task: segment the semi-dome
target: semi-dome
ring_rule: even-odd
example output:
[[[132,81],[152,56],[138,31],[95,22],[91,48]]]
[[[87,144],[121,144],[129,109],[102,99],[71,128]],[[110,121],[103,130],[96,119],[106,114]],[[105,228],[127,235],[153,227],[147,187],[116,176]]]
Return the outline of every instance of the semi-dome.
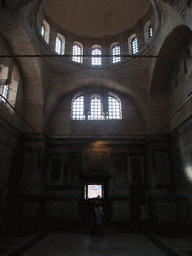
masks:
[[[150,4],[150,0],[88,0],[59,0],[57,1],[47,0],[44,6],[46,14],[59,26],[63,29],[72,32],[77,35],[82,36],[96,37],[101,37],[105,35],[109,35],[112,36],[118,34],[123,31],[132,27],[137,23],[138,19],[142,18],[148,12]]]

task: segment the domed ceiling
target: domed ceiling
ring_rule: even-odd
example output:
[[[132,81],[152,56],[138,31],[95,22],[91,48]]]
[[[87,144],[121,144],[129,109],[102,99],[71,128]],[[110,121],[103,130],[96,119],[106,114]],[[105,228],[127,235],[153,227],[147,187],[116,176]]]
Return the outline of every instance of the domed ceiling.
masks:
[[[138,19],[142,18],[147,12],[151,3],[150,0],[54,0],[46,0],[45,7],[45,11],[48,16],[59,26],[65,30],[75,33],[76,35],[93,37],[97,38],[106,35],[114,36],[123,31],[134,26]]]

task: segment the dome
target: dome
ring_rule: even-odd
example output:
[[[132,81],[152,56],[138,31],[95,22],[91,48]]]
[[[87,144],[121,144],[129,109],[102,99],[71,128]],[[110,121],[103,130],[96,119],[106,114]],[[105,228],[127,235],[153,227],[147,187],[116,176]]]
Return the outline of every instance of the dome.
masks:
[[[83,0],[59,0],[57,1],[47,0],[44,6],[46,15],[52,19],[57,25],[63,29],[71,32],[79,36],[87,36],[96,38],[108,35],[112,36],[116,35],[125,30],[133,27],[137,22],[141,18],[146,15],[149,9],[150,4],[150,0]]]

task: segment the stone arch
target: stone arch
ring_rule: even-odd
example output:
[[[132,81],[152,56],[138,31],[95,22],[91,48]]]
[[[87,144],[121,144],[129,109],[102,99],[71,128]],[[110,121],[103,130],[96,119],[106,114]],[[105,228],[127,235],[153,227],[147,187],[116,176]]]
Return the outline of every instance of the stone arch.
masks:
[[[27,122],[29,122],[36,132],[42,132],[43,126],[43,99],[42,82],[40,66],[39,59],[37,58],[30,58],[19,58],[17,59],[21,69],[23,79],[23,83],[24,105],[25,111],[24,115]],[[23,55],[23,52],[27,52],[30,55],[35,55],[36,53],[27,34],[21,26],[12,24],[8,26],[3,31],[3,36],[7,39],[14,55]],[[33,132],[29,126],[25,126],[25,132]]]
[[[125,87],[118,83],[107,79],[89,78],[91,79],[84,79],[76,81],[73,82],[64,87],[61,91],[57,92],[57,94],[53,95],[53,94],[48,97],[46,102],[45,109],[44,114],[45,112],[44,127],[46,127],[53,112],[55,108],[62,98],[69,93],[82,89],[89,86],[94,86],[98,88],[103,88],[103,87],[110,90],[111,89],[123,94],[131,99],[134,103],[138,109],[140,113],[145,126],[145,130],[147,133],[148,127],[148,118],[147,107],[139,97],[138,95],[126,87]],[[51,102],[51,105],[47,104]]]
[[[150,96],[156,94],[169,93],[169,86],[168,82],[174,66],[176,58],[179,57],[180,52],[185,46],[192,35],[192,32],[187,26],[183,25],[179,25],[171,31],[171,32],[165,39],[157,55],[162,57],[163,58],[158,58],[155,60],[155,64],[151,81],[151,84],[149,94]],[[170,59],[165,57],[170,56]]]

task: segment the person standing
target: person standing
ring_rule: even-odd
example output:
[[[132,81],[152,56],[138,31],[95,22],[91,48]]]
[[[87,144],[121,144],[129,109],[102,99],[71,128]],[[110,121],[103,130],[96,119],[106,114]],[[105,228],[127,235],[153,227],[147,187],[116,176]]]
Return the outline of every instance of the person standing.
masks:
[[[94,203],[94,207],[92,211],[91,222],[90,220],[91,230],[91,235],[94,236],[101,236],[102,234],[103,217],[103,209],[99,195],[95,200]]]

